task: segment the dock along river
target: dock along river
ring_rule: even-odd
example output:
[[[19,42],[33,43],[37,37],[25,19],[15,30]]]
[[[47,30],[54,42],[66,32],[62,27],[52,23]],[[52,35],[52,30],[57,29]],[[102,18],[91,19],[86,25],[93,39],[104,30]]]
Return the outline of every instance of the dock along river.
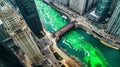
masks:
[[[59,48],[62,50],[68,55],[72,57],[77,58],[79,62],[83,62],[83,66],[90,67],[120,67],[120,51],[118,51],[114,49],[110,48],[106,46],[101,43],[100,42],[97,38],[95,38],[91,35],[89,34],[84,30],[80,28],[78,29],[73,29],[69,31],[62,36],[61,36],[59,41],[57,43]],[[69,19],[63,17],[63,15],[55,10],[55,9],[52,8],[48,5],[43,2],[41,1],[43,0],[35,0],[35,2],[38,12],[42,25],[46,28],[45,29],[51,33],[56,31],[63,27],[64,26],[69,22]]]

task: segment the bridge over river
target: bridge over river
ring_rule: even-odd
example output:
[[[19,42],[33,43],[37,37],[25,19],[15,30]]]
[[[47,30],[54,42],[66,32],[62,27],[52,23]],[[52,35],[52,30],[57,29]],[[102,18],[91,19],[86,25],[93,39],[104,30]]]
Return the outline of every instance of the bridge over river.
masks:
[[[61,28],[61,29],[57,31],[52,34],[53,36],[54,39],[56,37],[57,41],[58,40],[60,36],[72,29],[75,28],[75,23],[77,23],[77,21],[72,21],[70,22],[66,25]]]
[[[101,44],[99,40],[95,38],[91,35],[89,34],[85,31],[81,29],[73,29],[69,31],[64,34],[65,35],[59,34],[60,35],[56,34],[55,35],[55,36],[59,36],[62,35],[58,42],[57,43],[59,48],[62,50],[68,55],[74,58],[76,58],[80,61],[78,62],[83,62],[85,66],[90,67],[119,67],[120,61],[120,52],[116,50],[110,48]],[[69,20],[62,17],[63,16],[59,13],[57,11],[46,4],[41,0],[35,0],[35,1],[38,11],[39,16],[43,26],[44,26],[47,31],[51,33],[55,32],[59,30],[68,24]],[[70,26],[72,26],[71,24]],[[69,30],[68,28],[67,30]]]

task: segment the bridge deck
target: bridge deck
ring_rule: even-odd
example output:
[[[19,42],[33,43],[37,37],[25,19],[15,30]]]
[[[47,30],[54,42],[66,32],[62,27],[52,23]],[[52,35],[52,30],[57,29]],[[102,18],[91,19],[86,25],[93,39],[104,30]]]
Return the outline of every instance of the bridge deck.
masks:
[[[53,32],[53,37],[58,37],[62,35],[68,31],[76,25],[74,24],[78,21],[73,21],[64,26],[59,30],[54,33]]]

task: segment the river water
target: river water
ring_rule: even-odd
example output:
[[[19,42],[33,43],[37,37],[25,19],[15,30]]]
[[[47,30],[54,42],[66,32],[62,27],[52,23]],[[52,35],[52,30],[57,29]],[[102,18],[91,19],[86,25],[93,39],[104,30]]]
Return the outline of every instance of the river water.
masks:
[[[78,59],[80,61],[78,62],[83,62],[84,64],[84,66],[91,67],[120,67],[120,51],[115,50],[110,48],[106,46],[101,43],[100,42],[99,40],[95,38],[91,35],[89,34],[84,30],[80,28],[78,29],[73,29],[68,32],[62,36],[61,37],[59,41],[58,42],[58,47],[62,50],[68,55]],[[45,29],[51,33],[56,31],[60,29],[62,27],[66,25],[69,21],[69,19],[67,19],[63,18],[61,14],[59,13],[54,9],[47,5],[43,2],[40,0],[35,0],[35,1],[37,8],[39,16],[43,26],[45,27]]]

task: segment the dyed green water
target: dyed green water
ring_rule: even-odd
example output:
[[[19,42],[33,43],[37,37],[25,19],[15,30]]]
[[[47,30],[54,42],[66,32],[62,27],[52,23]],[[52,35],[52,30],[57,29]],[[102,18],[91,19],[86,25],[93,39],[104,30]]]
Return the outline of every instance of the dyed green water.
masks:
[[[58,47],[59,47],[66,50],[67,54],[72,55],[76,57],[80,60],[81,60],[86,64],[87,64],[88,67],[110,67],[110,66],[106,60],[101,52],[101,51],[96,48],[95,49],[92,43],[91,43],[87,40],[86,39],[82,34],[78,34],[80,33],[78,29],[73,29],[75,30],[72,30],[68,32],[66,33],[68,34],[63,35],[58,43]],[[43,25],[48,31],[52,33],[53,32],[57,31],[58,30],[62,27],[67,24],[67,19],[62,18],[60,14],[55,10],[41,1],[42,0],[35,0],[36,5],[38,10],[39,15]],[[88,39],[90,40],[89,37]],[[95,44],[98,45],[100,44]]]
[[[39,0],[35,0],[38,8],[38,12],[40,16],[40,18],[43,18],[41,19],[42,23],[48,31],[53,32],[58,30],[59,29],[63,26],[67,24],[65,19],[62,18],[60,14],[57,13],[59,12],[57,12],[53,9],[41,1]]]
[[[93,47],[91,44],[86,41],[85,41],[83,36],[76,31],[78,30],[72,30],[66,34],[62,37],[62,41],[64,45],[68,45],[69,47],[79,52],[77,53],[78,55],[77,57],[81,57],[78,59],[80,59],[86,63],[89,67],[107,67],[108,65],[101,52]],[[80,53],[82,56],[79,55]]]

